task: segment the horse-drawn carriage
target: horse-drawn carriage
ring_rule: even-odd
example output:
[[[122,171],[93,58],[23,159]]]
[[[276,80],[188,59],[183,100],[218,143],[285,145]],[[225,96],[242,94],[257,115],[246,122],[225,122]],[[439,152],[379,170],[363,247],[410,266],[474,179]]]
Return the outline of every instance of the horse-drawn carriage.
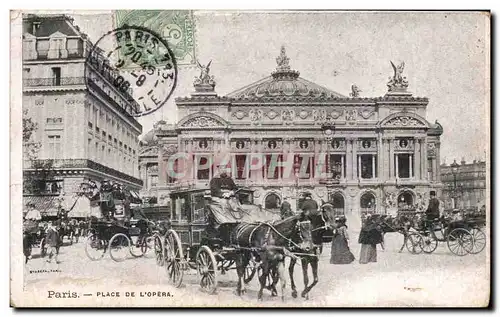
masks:
[[[446,242],[449,250],[454,254],[459,256],[463,256],[467,254],[476,254],[481,252],[486,246],[486,236],[483,231],[486,223],[485,215],[473,213],[465,213],[462,211],[455,211],[455,214],[460,214],[461,216],[455,219],[450,215],[435,219],[431,221],[425,219],[425,215],[421,213],[416,214],[413,227],[415,231],[408,234],[406,245],[408,250],[413,254],[426,253],[433,253],[436,249],[439,242]]]
[[[149,256],[153,249],[153,244],[156,236],[165,231],[162,227],[162,223],[157,223],[148,219],[138,208],[132,211],[133,215],[129,218],[122,221],[116,220],[92,218],[90,222],[90,231],[86,242],[85,251],[89,259],[94,261],[99,260],[109,251],[110,256],[114,261],[119,262],[124,261],[130,253],[133,257]],[[117,205],[120,206],[120,201]]]
[[[91,200],[95,207],[90,220],[89,229],[89,235],[86,242],[85,251],[90,260],[100,260],[108,250],[112,259],[118,262],[125,260],[129,253],[134,257],[140,257],[149,255],[153,248],[154,235],[159,233],[160,229],[158,223],[150,220],[141,212],[138,198],[123,190],[117,191],[111,191],[101,187],[102,190],[95,195]]]
[[[171,284],[178,288],[182,285],[184,272],[190,269],[196,270],[199,276],[201,289],[210,294],[216,293],[218,279],[218,275],[234,269],[238,274],[238,294],[245,290],[243,284],[249,283],[258,271],[261,288],[258,298],[262,298],[262,289],[267,288],[277,295],[275,286],[279,278],[274,260],[284,264],[284,256],[295,254],[301,256],[314,256],[311,238],[311,223],[300,214],[281,220],[279,214],[264,210],[259,206],[253,205],[253,190],[239,189],[234,197],[228,198],[227,203],[220,198],[212,197],[203,189],[176,191],[171,193],[171,226],[164,238],[155,240],[155,251],[158,264],[164,266]]]

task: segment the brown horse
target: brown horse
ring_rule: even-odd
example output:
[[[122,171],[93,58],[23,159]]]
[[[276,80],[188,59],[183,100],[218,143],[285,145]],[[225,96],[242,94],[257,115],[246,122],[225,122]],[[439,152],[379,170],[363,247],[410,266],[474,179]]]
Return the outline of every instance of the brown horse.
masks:
[[[260,288],[258,295],[260,301],[262,298],[264,288],[270,289],[273,296],[277,295],[275,286],[279,280],[283,291],[286,285],[286,280],[284,262],[286,256],[294,257],[292,251],[302,251],[307,252],[313,247],[311,236],[311,223],[303,213],[272,223],[255,223],[251,224],[243,223],[236,227],[231,236],[231,241],[237,244],[237,248],[242,250],[236,260],[236,264],[238,276],[237,294],[240,295],[244,292],[244,274],[250,259],[255,258],[259,264],[259,268],[261,272],[259,276]],[[272,280],[272,285],[267,285],[268,279]],[[282,293],[282,300],[284,300],[284,294]]]

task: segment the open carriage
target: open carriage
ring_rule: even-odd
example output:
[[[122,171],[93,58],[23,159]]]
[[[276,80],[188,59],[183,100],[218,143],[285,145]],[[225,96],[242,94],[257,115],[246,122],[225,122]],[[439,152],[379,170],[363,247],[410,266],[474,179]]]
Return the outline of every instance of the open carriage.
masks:
[[[98,200],[94,200],[104,217],[99,217],[91,216],[89,234],[86,242],[85,251],[89,259],[96,261],[101,259],[108,250],[111,258],[115,261],[120,262],[126,259],[129,254],[136,257],[148,256],[153,249],[153,243],[155,234],[159,234],[158,224],[148,219],[141,211],[139,206],[131,202],[140,202],[130,195],[125,194],[115,195],[100,195]]]
[[[433,253],[436,249],[439,242],[446,242],[448,248],[454,255],[463,256],[469,254],[477,254],[484,250],[486,243],[486,236],[483,230],[486,223],[485,215],[474,213],[469,213],[462,211],[458,212],[459,217],[455,219],[451,215],[447,215],[440,218],[437,218],[432,221],[425,220],[425,214],[419,212],[415,217],[415,232],[411,232],[408,236],[406,244],[408,250],[414,254],[423,253]]]
[[[240,252],[249,251],[234,246],[230,240],[231,232],[241,223],[263,222],[279,220],[279,214],[271,213],[263,210],[258,206],[253,205],[253,191],[246,189],[241,189],[236,193],[236,198],[246,212],[242,215],[220,210],[212,204],[210,195],[203,189],[177,191],[171,193],[171,228],[162,240],[155,240],[155,251],[158,264],[164,266],[167,272],[169,280],[175,287],[180,287],[183,281],[184,271],[191,269],[196,270],[200,279],[200,285],[203,291],[213,295],[217,288],[218,274],[224,274],[229,270],[235,269],[236,258]],[[256,263],[252,262],[245,267],[244,282],[248,283],[253,277],[257,270]]]

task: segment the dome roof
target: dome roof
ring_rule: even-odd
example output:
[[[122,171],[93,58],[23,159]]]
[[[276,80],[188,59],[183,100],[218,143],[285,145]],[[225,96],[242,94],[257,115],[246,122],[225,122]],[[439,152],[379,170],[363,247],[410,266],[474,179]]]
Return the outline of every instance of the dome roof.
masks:
[[[289,65],[289,59],[286,55],[285,48],[282,46],[280,55],[277,59],[277,68],[270,76],[227,95],[227,97],[234,98],[270,97],[290,97],[294,96],[299,97],[316,97],[345,98],[345,96],[309,81],[299,77],[300,73],[297,71],[291,69]]]
[[[148,145],[151,145],[157,143],[157,141],[156,132],[154,128],[153,128],[144,135],[141,140],[144,143]]]

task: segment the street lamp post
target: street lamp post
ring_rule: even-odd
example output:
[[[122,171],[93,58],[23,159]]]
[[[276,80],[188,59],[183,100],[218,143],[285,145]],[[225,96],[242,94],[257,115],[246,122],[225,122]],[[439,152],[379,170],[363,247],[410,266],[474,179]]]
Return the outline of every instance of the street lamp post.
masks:
[[[457,193],[457,176],[459,168],[459,164],[458,164],[455,159],[454,162],[449,166],[451,166],[451,170],[454,178],[453,189],[453,209],[456,209],[457,207],[456,200],[458,196]]]

